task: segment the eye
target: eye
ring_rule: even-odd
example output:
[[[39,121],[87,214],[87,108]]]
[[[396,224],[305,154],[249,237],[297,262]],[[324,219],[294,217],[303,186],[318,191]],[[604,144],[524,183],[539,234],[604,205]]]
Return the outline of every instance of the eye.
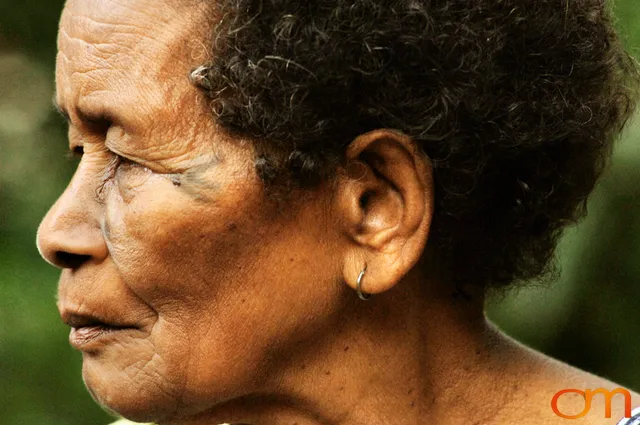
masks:
[[[110,158],[109,162],[106,165],[99,185],[96,191],[99,200],[103,200],[106,193],[106,189],[112,182],[116,181],[118,175],[120,174],[119,171],[122,166],[128,163],[133,163],[130,160],[112,152],[109,152]]]
[[[108,150],[109,160],[105,165],[104,170],[96,191],[96,198],[100,203],[104,203],[112,187],[119,191],[123,198],[127,203],[132,198],[133,190],[142,185],[147,181],[152,171],[148,168],[126,157],[124,157],[112,151]]]
[[[115,153],[111,152],[112,158],[106,169],[105,178],[107,180],[111,180],[117,176],[122,167],[135,166],[136,163],[122,156]]]
[[[105,178],[114,180],[117,186],[122,189],[126,189],[137,186],[144,182],[152,172],[149,168],[125,157],[112,153],[113,159],[107,171],[108,176]]]

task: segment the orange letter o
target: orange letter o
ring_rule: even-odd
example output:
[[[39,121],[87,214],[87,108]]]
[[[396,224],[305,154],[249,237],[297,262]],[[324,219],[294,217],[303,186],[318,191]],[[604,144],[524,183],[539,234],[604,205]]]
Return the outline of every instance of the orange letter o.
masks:
[[[552,409],[556,415],[562,418],[567,419],[578,419],[582,418],[587,415],[591,408],[591,400],[586,398],[586,392],[576,389],[565,389],[555,394],[551,402]],[[585,399],[585,409],[580,414],[574,415],[566,415],[559,411],[558,406],[558,401],[561,396],[568,393],[574,393],[581,394]]]

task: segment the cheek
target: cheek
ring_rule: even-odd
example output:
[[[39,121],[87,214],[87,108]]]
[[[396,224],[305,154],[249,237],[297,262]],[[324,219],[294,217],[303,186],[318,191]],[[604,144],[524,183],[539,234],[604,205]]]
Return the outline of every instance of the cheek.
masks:
[[[140,187],[135,196],[128,195],[126,200],[119,196],[112,196],[108,204],[106,221],[110,254],[124,281],[144,300],[159,310],[165,304],[179,303],[184,305],[201,304],[204,297],[212,298],[220,284],[231,273],[236,273],[244,267],[242,263],[253,256],[250,252],[256,248],[247,239],[246,228],[250,205],[226,202],[222,188],[219,194],[210,194],[207,202],[200,201],[183,192],[161,176],[154,176],[145,183],[145,187]],[[255,228],[250,231],[255,235]]]
[[[207,203],[195,200],[170,183],[166,184],[153,177],[132,197],[126,200],[113,194],[109,196],[106,212],[107,237],[110,255],[124,285],[128,286],[139,299],[158,313],[158,320],[153,328],[150,340],[157,356],[152,365],[175,392],[190,398],[191,409],[200,407],[197,399],[207,400],[202,395],[210,392],[212,387],[223,394],[231,394],[234,383],[242,380],[241,376],[255,376],[255,372],[238,368],[238,351],[249,340],[252,330],[244,326],[246,294],[252,292],[250,286],[262,282],[249,279],[257,258],[261,258],[261,251],[267,248],[258,243],[268,231],[265,225],[255,222],[256,210],[251,204],[253,194],[247,193],[244,201],[233,200],[226,196],[211,194]]]
[[[333,313],[343,288],[335,277],[340,275],[340,263],[330,256],[337,251],[321,238],[325,236],[323,229],[298,224],[299,216],[293,212],[285,218],[274,219],[257,200],[263,195],[246,190],[240,192],[222,187],[206,203],[197,201],[168,184],[157,185],[154,190],[142,190],[127,203],[117,198],[110,199],[107,211],[110,253],[124,283],[157,312],[160,319],[153,332],[153,344],[161,359],[164,379],[184,383],[183,400],[196,410],[212,400],[239,396],[243,392],[255,390],[273,373],[273,358],[295,349],[296,342],[310,337],[327,323],[327,316]],[[303,222],[313,223],[313,218]]]

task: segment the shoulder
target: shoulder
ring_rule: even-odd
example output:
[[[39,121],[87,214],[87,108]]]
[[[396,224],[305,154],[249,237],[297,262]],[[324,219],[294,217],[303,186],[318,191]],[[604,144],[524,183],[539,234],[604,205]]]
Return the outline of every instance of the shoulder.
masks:
[[[550,358],[543,357],[544,372],[540,375],[538,395],[547,400],[547,409],[552,415],[549,421],[550,425],[560,424],[566,425],[568,420],[574,425],[640,425],[640,394],[624,386]]]
[[[510,349],[502,364],[509,364],[509,378],[516,381],[509,399],[504,408],[502,417],[495,422],[499,424],[516,423],[523,425],[597,425],[640,425],[640,416],[634,418],[640,411],[640,394],[624,386],[549,357],[512,340],[509,345]]]

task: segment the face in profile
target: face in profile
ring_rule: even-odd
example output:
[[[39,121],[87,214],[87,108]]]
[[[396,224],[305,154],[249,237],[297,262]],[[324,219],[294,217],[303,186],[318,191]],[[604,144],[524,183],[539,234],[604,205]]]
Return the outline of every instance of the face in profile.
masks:
[[[83,378],[98,403],[129,419],[162,424],[237,423],[283,424],[448,423],[550,423],[549,401],[559,388],[610,388],[614,384],[558,363],[506,337],[484,317],[485,291],[545,275],[561,229],[579,217],[618,132],[631,112],[632,94],[624,76],[636,78],[636,68],[619,44],[604,4],[596,0],[567,8],[551,0],[515,8],[501,2],[392,2],[287,2],[211,2],[196,0],[68,0],[61,19],[56,74],[56,104],[69,123],[69,148],[80,157],[75,175],[39,227],[38,246],[45,259],[62,270],[57,304],[64,322],[71,327],[70,343],[83,354]],[[590,119],[585,122],[582,105],[589,105]]]
[[[204,411],[216,403],[256,391],[273,378],[275,351],[293,354],[300,349],[296,343],[331,325],[343,290],[338,283],[340,272],[336,259],[339,236],[327,229],[330,212],[320,190],[300,204],[276,205],[265,199],[262,185],[254,173],[252,146],[226,135],[215,126],[205,99],[189,81],[190,72],[208,58],[202,51],[210,26],[204,10],[180,2],[68,0],[61,20],[56,77],[56,102],[69,120],[69,148],[81,156],[74,178],[40,225],[38,247],[48,261],[63,269],[59,285],[59,309],[64,321],[73,328],[69,337],[73,346],[83,352],[83,377],[93,396],[108,408],[133,419],[149,420]]]

